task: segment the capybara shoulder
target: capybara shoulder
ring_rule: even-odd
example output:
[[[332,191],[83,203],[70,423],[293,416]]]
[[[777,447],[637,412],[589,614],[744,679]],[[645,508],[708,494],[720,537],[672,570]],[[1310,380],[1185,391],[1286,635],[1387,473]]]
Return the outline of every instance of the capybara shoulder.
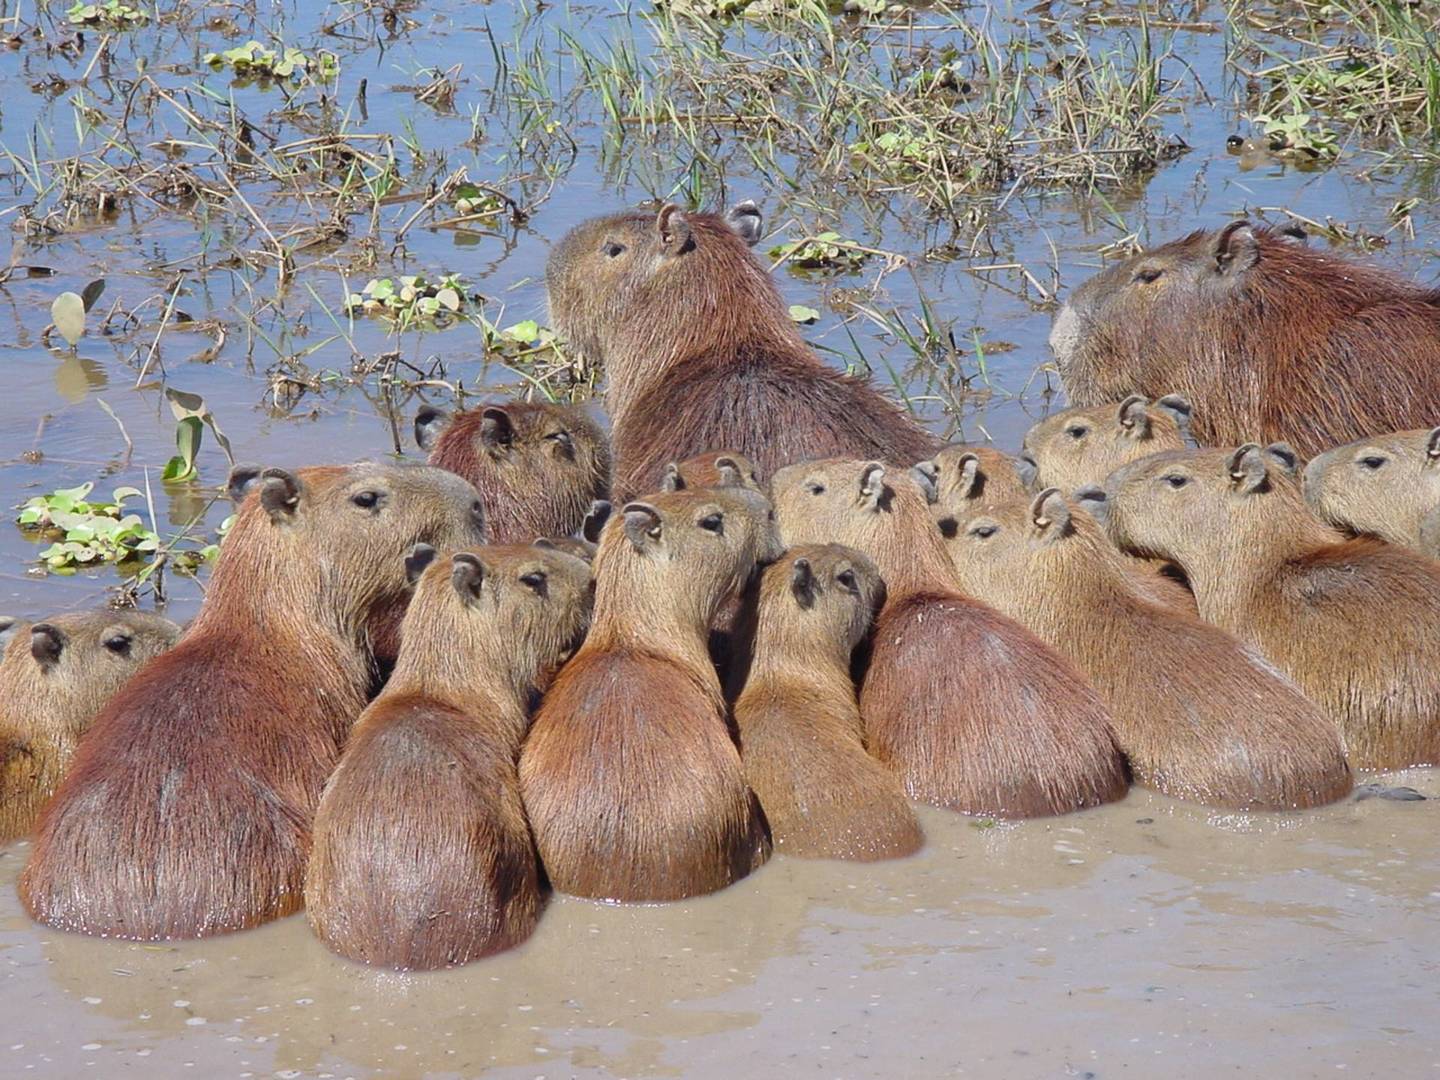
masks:
[[[1319,517],[1338,528],[1354,534],[1372,536],[1435,557],[1440,557],[1440,427],[1369,437],[1319,454],[1306,465],[1302,478],[1305,497]]]

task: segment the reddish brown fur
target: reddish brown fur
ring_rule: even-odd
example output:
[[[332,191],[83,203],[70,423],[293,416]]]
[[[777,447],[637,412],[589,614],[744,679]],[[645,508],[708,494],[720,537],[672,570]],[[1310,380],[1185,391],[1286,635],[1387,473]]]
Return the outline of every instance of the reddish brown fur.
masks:
[[[1303,490],[1308,503],[1323,520],[1350,533],[1373,536],[1433,557],[1440,557],[1440,428],[1397,432],[1368,438],[1327,451],[1311,460],[1303,472]]]
[[[1196,232],[1098,273],[1078,289],[1057,318],[1050,340],[1071,401],[1092,406],[1136,392],[1152,396],[1174,390],[1196,405],[1195,434],[1204,445],[1232,445],[1249,439],[1289,441],[1306,457],[1374,432],[1431,425],[1440,413],[1440,294],[1382,269],[1290,241],[1271,230],[1238,223],[1219,233]]]
[[[753,460],[762,481],[784,464],[821,455],[871,456],[904,467],[930,454],[937,443],[867,380],[846,376],[824,365],[800,336],[772,280],[742,239],[720,214],[682,214],[672,204],[656,214],[626,213],[587,221],[570,232],[552,254],[547,271],[552,320],[574,347],[607,370],[607,408],[612,417],[618,497],[656,488],[664,465],[723,445]]]
[[[248,927],[299,909],[312,813],[350,725],[363,708],[373,668],[366,627],[373,612],[407,589],[401,557],[418,540],[460,546],[481,532],[478,499],[471,485],[438,469],[363,463],[355,466],[304,468],[296,479],[275,469],[261,475],[259,490],[245,499],[219,556],[201,612],[176,648],[148,662],[98,716],[60,789],[42,816],[30,861],[20,882],[21,899],[34,918],[65,930],[143,940],[203,936]]]
[[[57,615],[35,624],[21,623],[9,627],[13,633],[0,660],[0,843],[30,832],[43,804],[56,790],[82,738],[99,710],[143,663],[174,645],[181,629],[168,619],[136,611],[100,610]]]
[[[1107,482],[1109,531],[1122,547],[1178,562],[1193,584],[1201,616],[1261,650],[1339,725],[1353,767],[1388,768],[1440,763],[1440,635],[1440,568],[1433,560],[1370,540],[1347,541],[1310,514],[1292,477],[1252,444],[1240,450],[1173,452],[1147,458],[1118,470]]]
[[[555,888],[580,896],[631,901],[670,900],[721,889],[765,861],[770,849],[756,800],[746,784],[719,682],[706,651],[706,636],[719,604],[749,577],[758,559],[773,558],[779,551],[766,500],[748,489],[727,488],[666,493],[627,506],[606,525],[594,563],[596,586],[594,623],[584,645],[560,673],[542,703],[521,754],[520,783],[543,863]]]
[[[317,810],[305,891],[308,917],[328,948],[361,962],[401,969],[429,969],[465,963],[517,945],[532,933],[543,908],[538,861],[522,804],[516,763],[528,720],[528,697],[584,632],[590,601],[589,567],[571,555],[530,547],[485,547],[460,557],[435,559],[420,579],[406,618],[405,646],[385,690],[361,715]]]
[[[965,812],[1013,818],[1062,813],[1121,797],[1127,789],[1123,761],[1113,741],[1107,712],[1097,693],[1067,661],[1020,625],[959,592],[950,561],[921,489],[907,476],[876,476],[876,463],[829,461],[791,466],[777,474],[771,485],[783,540],[790,544],[835,540],[860,549],[874,560],[886,582],[887,598],[872,635],[871,656],[859,698],[869,751],[899,771],[910,797]]]
[[[920,848],[924,838],[897,775],[867,754],[851,670],[852,653],[865,636],[884,589],[877,570],[865,555],[839,545],[801,545],[765,570],[759,589],[758,621],[750,670],[734,708],[746,778],[761,801],[778,852],[801,857],[871,861],[908,855]]]
[[[1230,634],[1137,594],[1127,562],[1089,515],[1069,504],[1054,488],[1034,499],[1026,496],[976,511],[961,521],[949,546],[963,587],[977,598],[1016,618],[1070,658],[1091,680],[1109,704],[1116,734],[1136,780],[1175,797],[1235,809],[1295,809],[1328,803],[1351,791],[1352,778],[1335,725],[1287,678]]]

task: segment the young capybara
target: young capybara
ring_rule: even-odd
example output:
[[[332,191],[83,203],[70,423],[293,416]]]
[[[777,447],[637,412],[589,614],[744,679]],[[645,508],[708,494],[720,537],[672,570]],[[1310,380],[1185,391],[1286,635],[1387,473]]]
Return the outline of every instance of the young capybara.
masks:
[[[299,909],[312,815],[349,729],[364,707],[373,674],[368,622],[409,591],[402,558],[418,541],[459,548],[483,539],[483,511],[475,488],[450,472],[418,465],[360,463],[297,470],[238,468],[231,473],[231,492],[243,499],[215,566],[200,612],[175,648],[149,661],[100,712],[52,801],[42,813],[31,857],[20,881],[21,900],[36,919],[61,929],[138,940],[198,937],[250,927]]]
[[[1074,292],[1055,320],[1050,340],[1069,398],[1078,405],[1098,405],[1137,392],[1151,397],[1176,390],[1196,406],[1193,432],[1201,445],[1232,446],[1250,438],[1288,441],[1308,458],[1327,448],[1378,432],[1427,425],[1440,413],[1440,294],[1385,270],[1286,239],[1273,230],[1236,220],[1217,232],[1200,231],[1131,258],[1092,277]]]
[[[1229,633],[1171,607],[1150,601],[1137,591],[1127,562],[1088,513],[1073,507],[1055,487],[1038,494],[979,509],[961,522],[948,545],[964,590],[1021,622],[1073,661],[1108,702],[1116,735],[1136,781],[1175,797],[1233,809],[1297,809],[1334,801],[1351,790],[1352,778],[1336,725],[1290,681]]]
[[[554,887],[572,895],[623,901],[670,901],[720,889],[750,872],[768,857],[769,843],[756,799],[744,779],[719,679],[707,653],[707,633],[720,603],[750,577],[758,561],[778,557],[779,549],[768,501],[743,487],[661,493],[644,502],[629,502],[605,528],[594,562],[595,617],[585,642],[547,690],[520,756],[521,789],[543,865]]]
[[[597,500],[592,503],[579,529],[572,535],[565,537],[539,537],[532,542],[537,546],[570,554],[588,563],[592,561],[597,548],[600,534],[613,511],[612,504],[607,500]]]
[[[1303,472],[1303,492],[1310,505],[1322,519],[1345,531],[1375,537],[1440,559],[1440,426],[1371,437],[1324,452],[1311,460]]]
[[[681,462],[668,463],[662,473],[659,491],[670,491],[709,487],[744,487],[757,491],[763,491],[754,465],[744,456],[734,451],[722,450],[700,454]]]
[[[1178,562],[1193,585],[1201,616],[1255,647],[1284,672],[1338,724],[1352,767],[1382,769],[1440,763],[1440,635],[1440,566],[1426,557],[1372,540],[1347,540],[1311,514],[1292,475],[1259,447],[1251,443],[1234,450],[1171,451],[1123,466],[1106,481],[1104,502],[1107,530],[1121,547]]]
[[[551,254],[546,273],[552,321],[574,347],[606,370],[606,405],[613,422],[617,501],[658,487],[664,465],[719,447],[729,447],[752,460],[763,482],[781,465],[820,455],[870,456],[904,467],[931,454],[938,443],[867,380],[844,375],[823,364],[800,335],[770,275],[748,250],[760,233],[759,212],[751,205],[743,215],[689,214],[668,203],[656,213],[637,211],[593,219],[571,230]]]
[[[777,473],[770,484],[782,538],[788,545],[834,541],[861,550],[875,562],[886,584],[886,599],[872,632],[869,662],[860,690],[860,708],[869,752],[898,771],[911,798],[969,813],[1017,818],[1068,812],[1121,797],[1127,788],[1123,759],[1115,745],[1103,700],[1071,664],[1024,627],[962,593],[921,487],[906,474],[889,477],[880,462],[832,460],[790,466]]]
[[[0,659],[0,844],[29,833],[44,802],[52,795],[67,770],[75,750],[99,710],[143,663],[174,645],[181,628],[166,618],[137,611],[100,610],[61,614],[33,624],[5,619],[8,642]]]
[[[734,709],[746,779],[761,801],[777,852],[802,857],[870,861],[912,854],[924,839],[897,775],[867,754],[851,670],[852,653],[865,637],[884,588],[874,564],[860,552],[837,545],[801,545],[766,569],[760,583],[753,658]]]
[[[429,453],[428,463],[462,476],[479,490],[493,544],[526,544],[540,537],[566,537],[578,531],[593,501],[609,499],[611,465],[609,444],[603,431],[580,407],[555,403],[512,401],[464,410],[451,415],[426,404],[417,412],[414,425],[417,444]]]
[[[1074,407],[1056,413],[1033,425],[1024,437],[1021,457],[1033,488],[1057,487],[1068,494],[1088,485],[1101,485],[1109,474],[1122,465],[1157,451],[1186,448],[1191,415],[1190,405],[1181,395],[1167,394],[1153,401],[1134,393],[1120,402],[1091,407]]]
[[[489,546],[437,559],[433,548],[419,547],[408,561],[418,584],[407,614],[401,654],[384,691],[362,712],[318,807],[305,884],[307,916],[320,939],[335,952],[364,963],[404,970],[455,966],[512,947],[531,935],[543,905],[538,862],[520,795],[516,761],[529,720],[529,697],[582,637],[590,609],[590,570],[580,558],[531,546]]]

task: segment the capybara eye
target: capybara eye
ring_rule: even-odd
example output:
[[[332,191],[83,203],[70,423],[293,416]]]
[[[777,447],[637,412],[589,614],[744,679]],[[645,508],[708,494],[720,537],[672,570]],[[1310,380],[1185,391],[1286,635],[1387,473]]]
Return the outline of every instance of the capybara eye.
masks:
[[[998,527],[994,525],[980,525],[972,528],[970,531],[970,536],[980,539],[987,539],[998,533]]]
[[[561,445],[567,447],[572,444],[572,438],[568,431],[561,430],[552,433],[547,437],[552,440]]]
[[[1189,481],[1188,477],[1178,474],[1169,474],[1161,478],[1163,482],[1173,489],[1179,489],[1184,487]]]
[[[723,533],[723,515],[716,513],[707,516],[699,521],[699,527],[707,531],[717,534]]]
[[[1386,464],[1387,459],[1383,457],[1375,455],[1370,455],[1359,459],[1359,464],[1368,470],[1374,471],[1379,469]]]
[[[129,635],[121,634],[113,634],[105,639],[103,643],[106,649],[118,655],[126,655],[130,651],[132,640]]]
[[[823,494],[826,490],[825,486],[817,482],[812,482],[807,486],[810,493],[817,496]]]
[[[1074,440],[1078,440],[1083,438],[1087,434],[1089,429],[1081,425],[1074,425],[1065,429],[1067,434]]]
[[[368,489],[356,493],[351,496],[351,502],[359,508],[368,510],[376,508],[380,504],[382,496],[380,492]]]
[[[1136,271],[1133,277],[1133,282],[1149,284],[1153,282],[1162,276],[1163,270],[1159,268],[1151,267],[1145,267]]]
[[[839,572],[836,576],[836,581],[847,591],[858,594],[858,589],[857,580],[853,571],[848,568]]]
[[[548,577],[544,571],[534,570],[521,575],[519,579],[522,583],[537,593],[543,595],[546,589]]]
[[[626,250],[625,245],[614,241],[607,241],[602,249],[603,253],[609,258],[615,258]]]

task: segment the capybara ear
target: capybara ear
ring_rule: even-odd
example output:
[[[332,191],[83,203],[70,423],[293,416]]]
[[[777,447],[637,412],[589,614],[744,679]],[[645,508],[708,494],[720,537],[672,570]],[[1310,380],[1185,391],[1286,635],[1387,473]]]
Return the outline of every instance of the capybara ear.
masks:
[[[1217,236],[1213,248],[1216,269],[1223,277],[1239,279],[1257,262],[1259,254],[1259,244],[1250,221],[1242,219],[1231,223],[1224,227]]]
[[[1078,507],[1088,513],[1103,526],[1108,523],[1110,512],[1110,504],[1104,489],[1096,485],[1087,485],[1075,490],[1073,497],[1075,502]]]
[[[257,485],[265,470],[263,466],[252,464],[238,464],[231,467],[226,486],[229,497],[237,503],[243,500]]]
[[[405,557],[404,563],[407,583],[413,586],[436,557],[437,551],[433,546],[423,543],[416,543],[410,550]]]
[[[507,449],[512,442],[514,433],[510,416],[504,408],[493,406],[483,409],[479,433],[482,443],[489,448],[497,450]]]
[[[413,423],[413,429],[415,441],[420,449],[427,452],[432,451],[450,420],[450,413],[427,404],[422,406],[417,410]]]
[[[591,543],[598,544],[601,532],[611,515],[613,507],[609,500],[596,500],[592,502],[580,529],[580,538]]]
[[[738,235],[751,247],[755,246],[763,236],[763,221],[760,209],[753,200],[744,200],[731,207],[725,215],[725,220]]]
[[[1052,541],[1064,538],[1072,532],[1072,517],[1070,508],[1059,488],[1049,487],[1037,494],[1030,507],[1030,514],[1033,525],[1045,540]]]
[[[1138,394],[1131,394],[1120,403],[1117,413],[1118,423],[1127,436],[1133,439],[1142,440],[1149,438],[1151,433],[1151,417],[1148,410],[1149,401],[1145,396]]]
[[[1015,467],[1017,475],[1023,487],[1030,490],[1035,485],[1038,474],[1038,463],[1031,452],[1023,450],[1015,459]]]
[[[1277,441],[1266,446],[1263,452],[1265,456],[1272,464],[1276,465],[1292,477],[1298,476],[1300,469],[1300,460],[1298,454],[1289,444],[1282,441]]]
[[[1243,494],[1250,494],[1264,491],[1268,486],[1268,468],[1264,453],[1258,444],[1249,443],[1241,446],[1233,453],[1227,465],[1227,469],[1231,480],[1236,489]]]
[[[260,492],[260,501],[273,522],[292,519],[300,503],[303,489],[297,477],[286,470],[275,468],[268,468],[263,471]]]
[[[743,486],[744,480],[743,470],[738,462],[732,457],[721,456],[717,458],[714,463],[718,476],[718,487],[738,487]]]
[[[100,638],[102,645],[110,652],[118,656],[128,656],[131,650],[134,635],[132,630],[124,624],[117,623],[107,628],[102,634]]]
[[[42,622],[34,624],[30,627],[32,656],[42,669],[50,669],[58,663],[65,647],[68,643],[68,639],[64,632],[52,624]]]
[[[649,504],[641,502],[630,502],[621,510],[624,520],[624,532],[635,550],[643,552],[649,545],[658,541],[663,533],[662,520],[658,510]]]
[[[532,541],[531,546],[545,550],[558,550],[554,541],[549,538],[543,537],[539,537]]]
[[[452,556],[452,584],[458,594],[468,602],[479,597],[485,574],[483,565],[477,556],[469,552],[458,552]]]
[[[927,503],[932,505],[938,502],[939,496],[937,483],[939,472],[938,464],[933,460],[927,460],[916,463],[910,470],[910,476],[920,488],[925,495]]]
[[[655,224],[656,234],[662,249],[669,255],[678,255],[694,247],[691,226],[683,212],[673,203],[666,203],[658,212]]]
[[[1440,459],[1440,427],[1435,427],[1430,431],[1426,441],[1426,464],[1433,464]]]
[[[1190,401],[1182,395],[1172,393],[1161,396],[1153,404],[1155,409],[1170,416],[1174,421],[1183,437],[1190,441],[1190,425],[1193,411]]]
[[[809,608],[813,605],[815,586],[815,581],[812,567],[808,559],[801,557],[795,559],[792,564],[791,579],[791,590],[797,601],[802,608]]]
[[[878,508],[885,490],[884,478],[885,474],[885,466],[879,461],[869,461],[862,466],[859,479],[859,495],[863,503]]]
[[[685,489],[686,485],[684,480],[680,473],[679,466],[677,462],[670,462],[665,467],[659,486],[659,491],[668,493]]]
[[[959,476],[953,490],[958,497],[969,500],[979,497],[983,489],[984,481],[979,456],[973,453],[965,453],[956,460],[956,466]]]

